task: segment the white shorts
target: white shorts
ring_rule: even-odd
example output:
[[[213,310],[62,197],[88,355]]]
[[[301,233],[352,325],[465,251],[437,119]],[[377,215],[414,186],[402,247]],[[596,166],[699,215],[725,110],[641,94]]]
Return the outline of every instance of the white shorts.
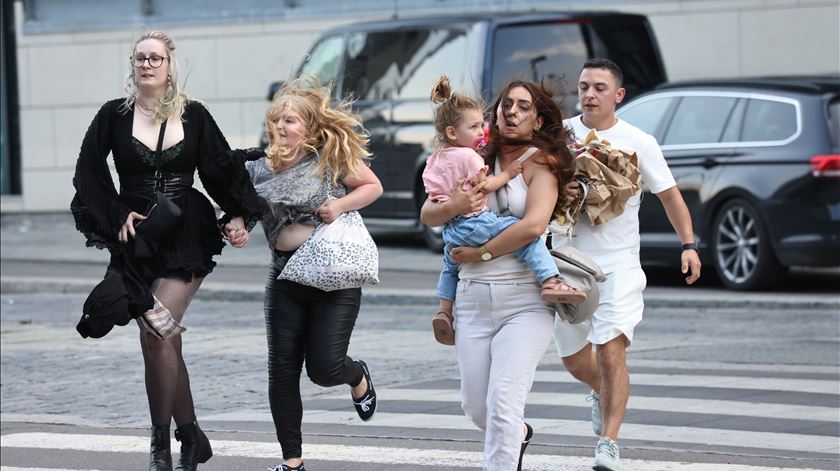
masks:
[[[600,295],[599,306],[590,320],[573,326],[556,315],[554,330],[554,337],[557,350],[561,357],[568,357],[580,351],[589,343],[595,345],[602,345],[623,334],[627,339],[627,346],[631,345],[635,327],[641,322],[644,308],[643,291],[646,286],[646,276],[640,267],[607,273],[607,280],[599,284]]]

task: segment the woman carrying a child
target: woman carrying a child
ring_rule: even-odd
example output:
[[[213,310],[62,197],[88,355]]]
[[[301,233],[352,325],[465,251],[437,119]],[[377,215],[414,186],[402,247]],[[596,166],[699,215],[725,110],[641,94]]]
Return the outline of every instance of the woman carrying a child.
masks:
[[[528,159],[537,149],[525,153],[496,175],[488,175],[489,168],[475,149],[485,146],[483,106],[480,102],[464,95],[453,93],[448,78],[442,75],[432,88],[431,99],[437,106],[435,113],[436,143],[438,148],[428,159],[423,175],[425,189],[431,201],[437,203],[448,201],[456,184],[466,188],[482,185],[482,194],[495,192],[521,173],[523,168],[522,160]],[[484,246],[486,242],[520,219],[514,216],[501,216],[489,209],[486,204],[479,210],[454,217],[444,225],[443,239],[446,244],[444,251],[444,269],[441,273],[437,289],[440,300],[438,311],[433,320],[435,339],[446,345],[454,345],[454,338],[452,309],[458,278],[458,266],[449,253],[453,247],[462,246],[478,247],[484,258],[489,259],[493,256]],[[530,243],[515,250],[515,255],[524,261],[534,273],[542,288],[541,293],[543,300],[550,303],[579,303],[587,299],[584,293],[572,290],[559,279],[559,271],[544,242],[538,237]]]
[[[456,263],[461,263],[455,299],[455,346],[461,378],[462,407],[469,418],[485,432],[484,453],[485,469],[507,471],[521,468],[522,455],[534,432],[524,421],[525,402],[533,381],[536,368],[551,341],[555,308],[543,301],[541,284],[528,264],[514,252],[530,244],[544,234],[557,202],[558,188],[571,177],[572,157],[566,146],[568,131],[563,127],[561,111],[550,89],[543,85],[515,80],[505,86],[493,103],[489,142],[484,149],[486,163],[498,176],[522,160],[522,170],[503,187],[510,213],[518,218],[509,227],[487,241],[480,248],[464,246],[454,248],[448,253]],[[486,203],[479,196],[483,183],[466,190],[456,186],[448,200],[438,203],[427,200],[420,215],[424,224],[441,226],[454,218],[482,210]],[[491,192],[485,201],[491,210],[498,211],[497,195]],[[527,159],[520,159],[533,147],[539,150]],[[573,292],[569,287],[554,283],[560,291]]]

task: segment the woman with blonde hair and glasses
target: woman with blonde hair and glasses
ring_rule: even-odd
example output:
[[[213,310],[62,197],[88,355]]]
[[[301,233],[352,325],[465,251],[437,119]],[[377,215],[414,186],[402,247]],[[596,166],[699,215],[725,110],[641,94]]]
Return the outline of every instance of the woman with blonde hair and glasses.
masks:
[[[224,243],[211,202],[192,186],[196,168],[206,191],[227,214],[238,215],[242,225],[235,229],[245,233],[245,223],[253,224],[259,217],[258,201],[247,174],[233,155],[251,153],[262,155],[261,151],[232,151],[206,107],[190,99],[178,84],[178,64],[175,45],[171,37],[159,30],[141,34],[133,45],[126,84],[127,97],[109,101],[102,106],[87,131],[82,144],[73,181],[76,193],[71,205],[77,227],[87,237],[87,245],[107,249],[112,253],[107,276],[122,277],[120,284],[128,294],[130,315],[138,319],[141,345],[145,364],[145,381],[152,426],[150,470],[172,470],[169,432],[172,418],[176,424],[175,436],[182,444],[177,470],[193,470],[212,456],[211,444],[197,424],[188,374],[182,354],[181,321],[193,295],[214,266],[213,256],[220,254]],[[181,210],[180,222],[158,240],[144,241],[139,224],[148,218],[143,214],[162,193]],[[150,311],[164,317],[172,329],[163,333],[146,320]],[[120,180],[119,194],[115,189],[106,160],[110,152]]]
[[[323,387],[350,385],[352,402],[360,418],[366,422],[372,418],[376,409],[376,395],[367,365],[362,361],[355,361],[347,355],[350,338],[360,308],[361,288],[347,288],[327,291],[278,278],[290,257],[313,233],[318,223],[333,223],[342,213],[363,208],[377,199],[383,191],[380,181],[366,164],[370,155],[366,148],[369,139],[358,117],[351,112],[349,101],[332,106],[330,88],[319,85],[314,78],[302,78],[289,83],[276,94],[266,118],[270,144],[265,157],[244,163],[262,203],[262,223],[272,256],[265,292],[265,314],[268,348],[269,401],[278,439],[282,447],[283,462],[272,471],[303,471],[301,427],[302,407],[300,392],[300,376],[304,362],[311,381]],[[235,217],[225,229],[241,227],[244,221]],[[248,237],[242,232],[242,240],[234,234],[229,235],[238,244]]]

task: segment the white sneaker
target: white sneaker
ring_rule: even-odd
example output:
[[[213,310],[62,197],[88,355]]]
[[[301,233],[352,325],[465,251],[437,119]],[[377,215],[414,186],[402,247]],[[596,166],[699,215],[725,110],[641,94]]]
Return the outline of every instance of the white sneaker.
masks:
[[[593,430],[596,436],[600,437],[602,433],[602,416],[600,406],[600,398],[598,392],[597,394],[594,390],[590,392],[590,395],[585,399],[592,403],[591,417]]]
[[[593,470],[598,471],[619,471],[619,448],[616,442],[607,437],[601,437],[596,445],[595,454],[595,461],[593,466]]]

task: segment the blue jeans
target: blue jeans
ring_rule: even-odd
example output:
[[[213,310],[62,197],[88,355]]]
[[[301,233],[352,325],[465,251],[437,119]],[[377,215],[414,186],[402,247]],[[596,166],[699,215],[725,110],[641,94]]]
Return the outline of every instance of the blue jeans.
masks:
[[[474,216],[470,217],[459,216],[451,220],[444,226],[443,239],[445,243],[444,254],[444,268],[440,275],[436,293],[440,299],[454,300],[458,278],[458,264],[451,258],[450,251],[453,247],[462,246],[477,247],[484,244],[520,219],[513,216],[499,216],[492,211],[486,210]],[[529,266],[540,283],[551,277],[559,276],[559,272],[553,258],[540,237],[513,252]]]

